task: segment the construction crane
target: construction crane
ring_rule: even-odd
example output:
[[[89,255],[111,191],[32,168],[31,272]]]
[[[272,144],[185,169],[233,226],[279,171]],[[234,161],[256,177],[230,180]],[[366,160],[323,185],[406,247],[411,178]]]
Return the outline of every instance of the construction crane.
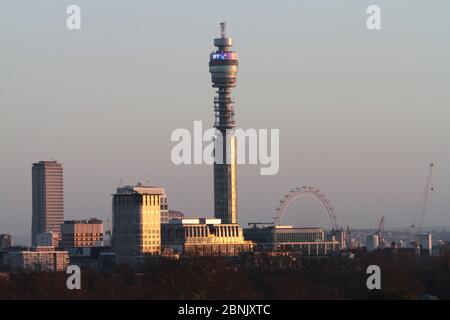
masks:
[[[419,228],[419,232],[421,232],[422,231],[424,215],[426,211],[429,197],[430,191],[433,191],[435,189],[431,186],[432,180],[432,178],[434,163],[431,163],[428,170],[426,182],[425,186],[423,199],[420,213]]]
[[[424,190],[422,202],[420,209],[419,216],[419,224],[418,228],[419,232],[422,232],[423,222],[425,213],[427,208],[429,196],[431,191],[434,191],[434,188],[431,186],[433,173],[434,163],[430,163],[427,174]],[[417,216],[415,216],[413,220],[413,222],[411,226],[411,236],[412,240],[415,240],[415,234],[416,220]]]
[[[349,227],[347,224],[347,229],[348,245],[351,250],[352,248],[351,232]]]
[[[410,241],[413,242],[415,239],[415,226],[416,218],[415,216],[411,225],[410,237]]]
[[[379,241],[381,242],[382,238],[383,240],[384,226],[384,221],[385,217],[383,215],[380,220],[378,228],[375,234],[379,236]]]

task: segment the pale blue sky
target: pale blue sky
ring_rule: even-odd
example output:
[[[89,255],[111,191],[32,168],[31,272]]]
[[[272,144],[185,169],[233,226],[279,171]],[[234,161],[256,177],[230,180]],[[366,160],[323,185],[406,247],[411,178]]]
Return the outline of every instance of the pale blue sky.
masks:
[[[212,215],[212,168],[208,166],[175,166],[170,163],[171,133],[176,128],[192,128],[194,120],[204,120],[205,126],[213,123],[213,96],[208,69],[208,54],[213,48],[212,41],[218,34],[218,23],[225,19],[240,59],[238,86],[235,91],[237,124],[243,128],[280,128],[280,172],[274,176],[260,176],[257,166],[240,166],[238,170],[239,223],[270,220],[281,196],[294,185],[313,184],[326,193],[336,208],[339,224],[355,227],[375,227],[380,216],[386,216],[386,227],[409,227],[420,203],[428,162],[436,162],[434,191],[424,225],[450,225],[450,128],[449,89],[450,61],[450,1],[378,1],[105,1],[9,1],[0,2],[0,177],[0,231],[20,235],[29,234],[31,219],[31,163],[52,158],[63,162],[65,173],[65,219],[96,216],[105,219],[111,215],[111,194],[121,178],[126,183],[148,180],[167,189],[171,207],[199,217]],[[286,217],[285,222],[299,225],[327,225],[327,217],[318,204],[306,199],[302,205],[295,204]],[[66,6],[77,3],[82,9],[82,31],[69,32],[65,26]],[[382,31],[368,31],[366,27],[366,7],[377,3],[382,9]]]

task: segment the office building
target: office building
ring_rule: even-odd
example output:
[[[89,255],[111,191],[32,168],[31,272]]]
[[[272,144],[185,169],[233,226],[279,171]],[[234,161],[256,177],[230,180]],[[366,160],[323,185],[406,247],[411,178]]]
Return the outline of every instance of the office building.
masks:
[[[206,218],[185,218],[172,220],[168,223],[161,226],[162,240],[162,245],[163,249],[172,249],[179,253],[184,255],[207,256],[236,256],[244,252],[253,251],[254,243],[251,241],[246,241],[243,236],[243,230],[236,224],[222,224],[220,219],[214,218],[210,219]]]
[[[0,234],[0,249],[7,249],[12,246],[12,238],[10,234]]]
[[[104,232],[102,220],[92,218],[88,220],[73,220],[65,221],[61,228],[61,241],[60,246],[64,248],[83,247],[98,247],[103,245],[103,236]]]
[[[161,202],[160,209],[161,219],[161,223],[167,223],[169,219],[169,216],[168,201],[167,195],[164,190],[164,194],[160,196]]]
[[[135,265],[142,263],[146,256],[159,255],[161,250],[160,232],[161,220],[161,197],[165,192],[163,188],[139,184],[134,186],[119,187],[113,197],[112,205],[113,209],[113,228],[112,241],[117,263]]]
[[[329,240],[333,240],[333,237],[339,244],[339,249],[345,249],[347,246],[348,239],[347,241],[348,236],[347,232],[340,228],[336,229],[329,233],[328,237],[325,237]]]
[[[327,236],[322,228],[295,228],[291,226],[282,225],[261,227],[256,227],[256,225],[253,227],[244,229],[244,236],[246,240],[251,240],[255,242],[258,250],[265,251],[292,251],[301,252],[302,255],[307,256],[318,256],[335,254],[340,249],[340,243],[333,236],[327,239]]]
[[[98,247],[72,247],[64,249],[69,252],[70,265],[76,265],[82,268],[85,267],[97,270],[98,271],[106,271],[103,267],[103,263],[107,261],[108,265],[114,265],[114,254],[110,247],[100,246]],[[110,270],[109,266],[107,269]]]
[[[184,218],[184,214],[182,212],[178,211],[171,210],[167,210],[166,212],[161,211],[161,223],[169,223],[170,220],[175,219],[180,219]]]
[[[432,255],[432,235],[429,233],[422,233],[418,235],[418,239],[420,248],[420,251],[422,255],[428,255],[428,256]]]
[[[380,246],[380,238],[378,234],[370,234],[366,236],[366,247],[367,251],[372,251],[378,249]]]
[[[38,248],[32,251],[12,251],[7,254],[6,259],[10,271],[41,272],[47,271],[62,272],[66,270],[69,265],[69,253],[66,251],[56,251],[52,249],[49,250],[45,248]]]
[[[169,215],[168,213],[169,221],[175,219],[179,220],[184,218],[184,213],[183,213],[179,211],[169,210]]]
[[[60,237],[60,229],[64,219],[63,183],[63,168],[61,164],[56,161],[41,161],[32,165],[32,245],[37,246],[37,234],[51,231]]]
[[[59,236],[51,231],[48,232],[38,233],[36,243],[36,247],[58,247],[59,243]]]

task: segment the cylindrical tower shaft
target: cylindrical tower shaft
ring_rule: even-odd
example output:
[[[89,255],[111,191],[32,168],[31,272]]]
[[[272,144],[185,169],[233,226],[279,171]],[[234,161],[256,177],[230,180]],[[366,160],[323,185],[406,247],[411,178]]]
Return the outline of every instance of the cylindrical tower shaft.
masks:
[[[216,143],[215,147],[214,180],[214,213],[216,218],[220,218],[223,223],[237,223],[236,173],[236,165],[237,161],[236,148],[236,139],[234,133],[235,124],[234,113],[234,102],[231,96],[231,88],[236,87],[236,76],[238,68],[237,53],[231,50],[232,43],[232,39],[226,36],[225,23],[221,23],[221,37],[214,39],[214,44],[218,49],[210,54],[209,68],[212,78],[212,86],[217,88],[217,94],[214,99],[215,122],[214,126],[221,135],[220,146]]]

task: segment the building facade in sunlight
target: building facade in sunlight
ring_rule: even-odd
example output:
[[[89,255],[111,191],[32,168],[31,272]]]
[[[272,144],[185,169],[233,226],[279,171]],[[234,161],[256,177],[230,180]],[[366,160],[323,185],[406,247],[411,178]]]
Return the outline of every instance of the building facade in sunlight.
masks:
[[[37,234],[51,231],[60,237],[60,229],[64,219],[63,179],[63,169],[62,164],[52,160],[53,161],[40,161],[32,165],[32,245],[37,246]]]
[[[52,247],[37,247],[32,250],[22,251],[12,251],[7,254],[6,259],[7,264],[9,267],[10,271],[39,272],[61,272],[66,270],[69,265],[69,252],[56,250]]]
[[[113,219],[113,228],[112,241],[117,263],[136,265],[144,262],[146,256],[160,255],[161,249],[160,228],[161,224],[161,198],[165,193],[164,188],[149,186],[139,185],[132,186],[119,187],[113,197],[112,203]]]
[[[162,247],[172,249],[181,254],[191,256],[237,256],[244,252],[253,251],[254,243],[244,239],[242,228],[237,224],[222,224],[220,219],[214,218],[185,218],[171,220],[168,224],[162,225],[161,234],[162,232]]]
[[[103,235],[104,231],[103,224],[102,220],[92,218],[88,220],[72,220],[64,221],[61,232],[61,247],[67,248],[76,247],[95,247],[103,245]]]

